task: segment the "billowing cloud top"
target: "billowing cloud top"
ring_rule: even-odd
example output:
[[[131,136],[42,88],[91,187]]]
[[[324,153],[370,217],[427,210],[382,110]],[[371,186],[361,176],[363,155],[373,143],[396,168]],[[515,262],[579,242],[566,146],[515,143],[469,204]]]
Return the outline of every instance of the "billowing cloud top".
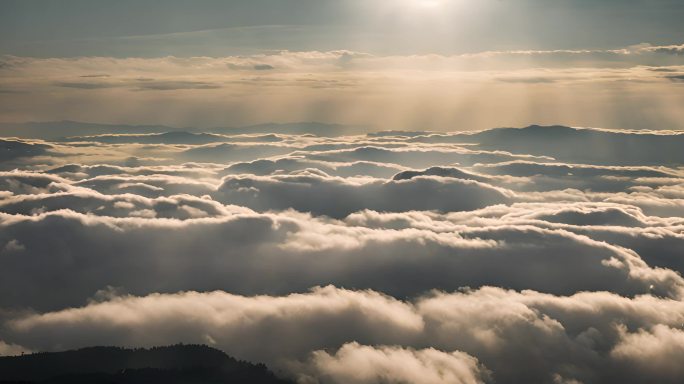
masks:
[[[278,372],[301,383],[521,383],[681,382],[684,345],[684,261],[684,182],[681,133],[674,131],[637,131],[537,126],[451,133],[386,131],[360,135],[357,127],[316,124],[261,125],[239,129],[172,131],[160,126],[112,126],[63,122],[5,127],[19,137],[3,139],[0,186],[0,354],[100,345],[149,346],[181,342],[211,344],[239,358],[267,363]]]

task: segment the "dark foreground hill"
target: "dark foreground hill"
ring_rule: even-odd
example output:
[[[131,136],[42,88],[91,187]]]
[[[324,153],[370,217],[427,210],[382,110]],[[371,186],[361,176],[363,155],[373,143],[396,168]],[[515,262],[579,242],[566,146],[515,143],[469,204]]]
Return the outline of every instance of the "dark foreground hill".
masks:
[[[0,357],[0,383],[83,384],[131,384],[154,383],[177,384],[222,384],[227,383],[282,384],[291,382],[278,378],[263,365],[240,361],[230,357],[218,350],[206,346],[192,345],[178,345],[174,346],[135,350],[112,347],[94,347],[71,351],[51,353],[41,353],[11,357]]]

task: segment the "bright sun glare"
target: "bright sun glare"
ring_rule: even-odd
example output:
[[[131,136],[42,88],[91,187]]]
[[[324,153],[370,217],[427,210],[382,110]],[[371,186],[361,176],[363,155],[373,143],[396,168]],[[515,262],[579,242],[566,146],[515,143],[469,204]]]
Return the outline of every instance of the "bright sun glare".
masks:
[[[435,8],[445,4],[445,0],[413,0],[414,4],[417,6],[424,8]]]

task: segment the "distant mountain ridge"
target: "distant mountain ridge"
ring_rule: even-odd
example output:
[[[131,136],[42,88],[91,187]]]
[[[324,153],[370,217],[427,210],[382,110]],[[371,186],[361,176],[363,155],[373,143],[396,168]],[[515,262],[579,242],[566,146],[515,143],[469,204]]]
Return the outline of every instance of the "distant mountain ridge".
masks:
[[[13,140],[6,140],[0,139],[0,161],[4,161],[22,157],[44,155],[51,146],[40,144],[31,144]]]
[[[655,131],[624,131],[574,128],[562,126],[543,126],[534,125],[524,128],[498,128],[468,136],[471,141],[479,144],[481,148],[504,150],[516,153],[551,156],[561,161],[581,163],[621,165],[663,165],[684,163],[684,134],[676,133],[660,134]]]
[[[182,131],[183,129],[176,128],[160,125],[126,125],[106,124],[90,123],[71,121],[56,121],[54,122],[37,122],[15,123],[0,123],[0,136],[5,137],[52,139],[63,138],[73,136],[98,135],[115,133],[124,134],[142,134],[161,133],[173,131]]]
[[[214,348],[200,345],[177,345],[147,349],[128,349],[113,347],[93,347],[63,352],[40,353],[9,357],[0,357],[0,383],[7,384],[12,383],[87,384],[127,384],[150,383],[189,384],[249,383],[264,384],[285,384],[290,382],[276,377],[265,365],[239,361]]]
[[[177,144],[192,145],[219,144],[209,148],[189,149],[187,161],[241,161],[245,159],[239,155],[241,148],[234,145],[244,142],[261,143],[262,156],[273,156],[290,152],[286,147],[268,146],[283,140],[279,135],[313,135],[332,138],[342,136],[366,134],[368,138],[377,140],[395,137],[408,146],[412,143],[431,144],[448,144],[489,151],[504,151],[519,155],[530,155],[568,163],[604,165],[684,165],[684,132],[647,130],[640,131],[532,125],[524,128],[498,128],[475,132],[454,132],[450,133],[397,131],[368,132],[366,128],[341,125],[308,122],[280,124],[264,124],[238,128],[217,128],[203,129],[175,128],[163,126],[134,126],[67,122],[9,124],[0,122],[0,137],[39,138],[61,142],[88,141],[112,144]],[[49,147],[23,144],[16,141],[0,139],[0,161],[22,157],[35,156],[45,152]],[[240,135],[251,135],[249,138]]]
[[[49,122],[0,123],[0,137],[13,137],[43,139],[61,139],[69,137],[117,134],[158,134],[174,132],[195,133],[210,133],[228,135],[270,133],[293,134],[297,135],[308,134],[314,134],[320,136],[338,136],[360,134],[364,134],[371,130],[367,127],[362,127],[312,122],[282,123],[283,124],[270,123],[239,127],[191,128],[184,128],[159,125],[137,125],[92,123],[71,121],[57,121]]]
[[[519,154],[551,157],[559,161],[581,164],[612,165],[674,165],[684,164],[684,132],[647,130],[640,131],[628,130],[614,130],[590,128],[577,128],[557,125],[553,126],[532,125],[524,128],[497,128],[474,132],[439,133],[431,132],[419,137],[409,131],[407,142],[442,144],[464,144],[473,145],[472,149],[499,150]],[[402,133],[394,132],[387,134],[400,135]]]

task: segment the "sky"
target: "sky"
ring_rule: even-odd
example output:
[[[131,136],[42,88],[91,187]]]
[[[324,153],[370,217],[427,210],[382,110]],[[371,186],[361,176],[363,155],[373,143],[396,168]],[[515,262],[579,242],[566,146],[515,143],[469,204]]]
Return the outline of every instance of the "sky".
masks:
[[[190,3],[182,1],[127,0],[114,2],[75,0],[60,1],[10,0],[2,3],[0,53],[36,57],[109,56],[122,57],[197,56],[219,56],[260,53],[273,50],[308,51],[350,50],[382,55],[439,54],[445,55],[504,50],[609,49],[644,43],[659,45],[681,44],[681,20],[684,15],[684,7],[679,1],[663,0],[579,0],[557,1],[525,0],[342,0],[311,0],[199,1]]]
[[[239,126],[271,122],[321,121],[386,129],[477,130],[501,126],[526,126],[534,123],[633,129],[682,129],[682,71],[681,22],[684,6],[680,1],[655,1],[425,0],[324,1],[288,0],[170,2],[146,1],[27,1],[3,1],[0,5],[0,122],[69,120],[121,124],[162,124],[179,127]],[[138,87],[140,81],[156,82],[157,86]]]
[[[264,363],[279,376],[298,384],[579,384],[684,383],[684,57],[684,2],[659,0],[444,0],[56,1],[0,1],[0,364],[5,356],[106,345],[136,348],[178,344],[206,344],[242,360]]]

